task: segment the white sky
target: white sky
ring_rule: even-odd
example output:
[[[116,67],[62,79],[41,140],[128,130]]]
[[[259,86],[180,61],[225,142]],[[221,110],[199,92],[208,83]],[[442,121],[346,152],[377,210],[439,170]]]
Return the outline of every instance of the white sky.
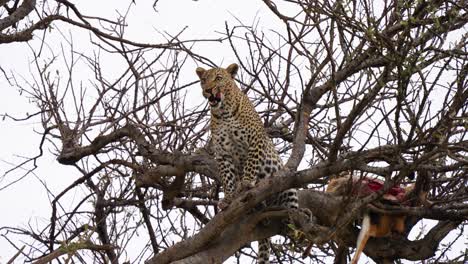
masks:
[[[198,1],[184,0],[175,1],[161,0],[158,4],[156,14],[152,8],[152,1],[136,1],[137,5],[132,7],[128,17],[128,26],[126,38],[137,42],[150,43],[164,42],[160,34],[166,32],[174,34],[187,27],[181,39],[217,38],[221,36],[214,31],[224,31],[225,21],[231,24],[237,24],[236,18],[250,26],[259,17],[260,23],[271,29],[281,30],[282,26],[278,24],[272,13],[257,1],[245,0],[202,0]],[[38,168],[35,172],[37,177],[30,175],[10,187],[0,191],[0,212],[4,212],[0,219],[0,226],[46,226],[51,211],[49,198],[42,185],[41,180],[56,195],[80,176],[76,171],[65,166],[60,166],[46,147],[44,156],[38,160]],[[21,156],[31,157],[37,155],[40,136],[34,131],[43,132],[37,118],[23,122],[14,122],[7,119],[0,122],[0,189],[22,176],[23,170],[18,170],[2,178],[5,172],[22,160]],[[33,58],[27,43],[16,43],[0,46],[0,66],[9,73],[11,71],[18,77],[31,81],[30,64]],[[10,87],[2,76],[0,80],[0,86],[3,95],[0,99],[0,114],[8,113],[17,117],[23,117],[28,113],[34,113],[35,107],[30,105],[26,97],[19,94],[15,87]],[[97,1],[77,1],[77,6],[84,15],[105,17],[112,20],[117,17],[117,12],[125,13],[129,1]],[[228,44],[197,44],[195,48],[197,52],[224,66],[236,61]],[[83,51],[90,50],[89,35],[86,31],[68,27],[56,22],[53,29],[59,29],[67,37],[72,31],[75,48]],[[120,73],[123,61],[115,56],[104,55],[107,75]],[[0,236],[0,264],[5,262],[17,252]],[[46,42],[53,43],[51,49],[57,51],[62,38],[57,30],[51,30]],[[34,40],[28,44],[37,49],[39,36],[43,33],[37,32]],[[190,81],[195,79],[194,72],[188,72],[184,76]],[[75,77],[85,81],[89,78],[85,75]],[[361,257],[361,263],[365,262],[367,258]],[[73,202],[67,203],[62,204],[73,206]],[[67,199],[75,199],[70,195]],[[75,193],[79,197],[81,193]]]

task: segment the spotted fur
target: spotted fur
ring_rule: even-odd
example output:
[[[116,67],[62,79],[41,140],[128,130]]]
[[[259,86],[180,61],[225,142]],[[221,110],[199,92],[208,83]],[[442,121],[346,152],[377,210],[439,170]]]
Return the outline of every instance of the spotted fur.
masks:
[[[219,204],[221,210],[225,209],[233,198],[236,189],[243,189],[247,186],[253,186],[261,179],[273,176],[282,166],[281,160],[271,140],[264,129],[261,119],[247,96],[239,89],[234,80],[238,68],[238,64],[232,64],[225,68],[215,68],[207,70],[200,67],[195,70],[200,79],[203,95],[208,100],[211,107],[211,121],[210,128],[216,158],[221,176],[225,197]],[[286,208],[298,208],[297,190],[291,189],[279,194],[268,203],[269,206],[280,206]],[[269,239],[259,241],[258,263],[269,263]]]

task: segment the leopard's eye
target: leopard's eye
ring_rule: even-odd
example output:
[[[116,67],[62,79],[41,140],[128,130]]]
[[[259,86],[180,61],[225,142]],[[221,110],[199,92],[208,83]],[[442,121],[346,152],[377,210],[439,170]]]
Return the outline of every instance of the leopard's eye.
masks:
[[[216,75],[215,81],[221,81],[222,79],[222,77],[218,75],[217,77]]]

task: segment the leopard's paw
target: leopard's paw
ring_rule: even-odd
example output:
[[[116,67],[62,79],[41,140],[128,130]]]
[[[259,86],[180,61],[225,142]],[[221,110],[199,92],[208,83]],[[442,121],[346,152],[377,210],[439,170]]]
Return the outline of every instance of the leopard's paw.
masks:
[[[226,209],[229,205],[231,203],[231,199],[230,199],[226,197],[226,198],[223,199],[218,202],[218,207],[221,211]]]
[[[238,184],[238,187],[236,191],[237,193],[241,193],[249,190],[255,187],[255,183],[253,181],[243,180]]]

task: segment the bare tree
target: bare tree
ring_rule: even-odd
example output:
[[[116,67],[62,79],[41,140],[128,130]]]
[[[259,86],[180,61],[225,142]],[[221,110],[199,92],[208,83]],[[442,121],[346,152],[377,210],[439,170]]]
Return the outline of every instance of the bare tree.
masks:
[[[45,229],[1,227],[3,237],[22,235],[22,239],[9,239],[26,262],[46,263],[66,254],[73,262],[94,263],[141,263],[219,263],[232,256],[242,260],[255,258],[249,242],[279,234],[288,236],[276,239],[273,248],[277,263],[321,263],[334,259],[335,263],[346,263],[352,253],[359,229],[352,224],[364,209],[407,216],[408,233],[422,218],[438,221],[428,232],[411,241],[406,237],[369,239],[364,253],[378,263],[386,259],[425,260],[456,263],[467,261],[467,252],[458,252],[450,247],[464,235],[468,216],[468,128],[468,44],[467,39],[468,5],[464,0],[444,1],[322,1],[262,1],[285,29],[281,32],[272,33],[254,26],[226,24],[218,39],[182,40],[178,34],[166,35],[168,43],[146,44],[125,39],[125,14],[118,21],[86,16],[71,1],[36,1],[0,1],[0,43],[27,41],[59,22],[89,31],[97,53],[75,52],[72,41],[51,59],[42,58],[39,50],[33,50],[35,79],[27,83],[3,71],[10,84],[29,96],[38,110],[24,119],[40,119],[43,129],[39,155],[19,164],[17,168],[32,164],[31,174],[47,146],[60,164],[73,167],[80,173],[75,182],[59,193],[53,193],[51,221]],[[204,54],[196,54],[190,47],[201,41],[223,42],[236,54],[242,72],[237,81],[252,100],[286,165],[277,177],[260,182],[257,187],[240,195],[226,211],[218,212],[217,207],[221,185],[210,145],[208,129],[209,116],[207,103],[190,99],[201,94],[192,65],[217,66]],[[352,197],[333,197],[323,192],[327,179],[344,172],[360,175],[377,175],[386,180],[384,190],[362,199]],[[281,222],[286,217],[296,217],[285,211],[251,211],[259,202],[276,193],[289,188],[300,188],[300,206],[311,210],[318,221],[286,227]],[[416,196],[426,191],[428,202],[422,205],[388,206],[378,202],[385,190],[398,183],[414,183]],[[106,75],[98,52],[121,58],[126,62],[126,69],[117,78]],[[86,65],[92,79],[88,84],[75,79],[76,64]],[[78,190],[83,194],[81,200],[64,206],[65,196]],[[444,245],[440,243],[451,231],[455,241]],[[312,251],[301,258],[309,242],[314,244]],[[127,253],[136,249],[138,257],[128,260]],[[192,74],[189,81],[180,76],[186,73]],[[22,119],[6,114],[4,118]],[[67,59],[62,64],[58,55]]]

